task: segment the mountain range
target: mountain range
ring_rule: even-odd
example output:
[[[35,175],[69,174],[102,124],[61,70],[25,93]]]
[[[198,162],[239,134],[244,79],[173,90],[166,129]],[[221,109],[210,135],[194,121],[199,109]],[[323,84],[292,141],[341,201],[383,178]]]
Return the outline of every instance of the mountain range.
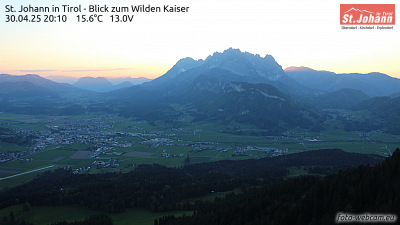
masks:
[[[147,78],[143,77],[134,78],[130,77],[103,77],[106,79],[111,83],[114,85],[116,85],[120,84],[124,82],[129,82],[133,84],[134,85],[140,84],[151,81],[152,79]],[[53,75],[45,77],[48,79],[59,83],[64,83],[73,84],[77,82],[80,78],[78,77],[67,76],[59,75]]]
[[[73,86],[86,90],[97,92],[107,92],[120,89],[123,88],[134,86],[134,84],[128,81],[125,81],[121,83],[115,85],[113,84],[107,79],[103,77],[99,77],[95,78],[91,77],[83,77],[73,84]]]
[[[138,85],[128,82],[115,85],[105,78],[101,77],[94,78],[88,77],[81,78],[72,85],[54,82],[36,75],[13,76],[4,74],[0,76],[0,85],[7,87],[0,90],[1,105],[10,107],[16,100],[32,104],[32,97],[42,98],[46,96],[46,101],[59,104],[71,104],[81,110],[115,112],[127,116],[133,116],[151,120],[158,119],[173,121],[183,116],[189,116],[196,120],[203,120],[227,123],[235,122],[249,124],[269,129],[274,132],[279,132],[288,127],[301,127],[307,129],[321,129],[321,125],[326,118],[326,114],[320,109],[340,109],[367,110],[376,116],[384,114],[372,106],[383,102],[375,101],[380,96],[389,96],[396,97],[400,91],[400,80],[381,73],[357,74],[338,74],[326,71],[318,71],[305,67],[290,67],[283,70],[271,55],[261,56],[231,48],[221,52],[215,52],[204,60],[195,60],[189,57],[180,60],[168,71],[163,75],[151,81]],[[391,118],[400,109],[392,107]],[[388,97],[386,102],[390,102],[392,98]],[[182,106],[177,109],[174,105]]]
[[[375,73],[361,74],[357,73],[345,74],[338,74],[327,71],[318,71],[305,67],[290,67],[285,69],[287,75],[308,88],[319,89],[326,92],[332,92],[348,88],[362,91],[370,97],[383,96],[388,96],[400,92],[400,79],[394,78],[382,73]]]
[[[0,74],[0,84],[4,85],[8,84],[11,86],[15,86],[15,83],[22,82],[27,82],[29,83],[24,85],[28,86],[29,84],[37,86],[36,87],[40,87],[44,90],[52,91],[58,95],[69,95],[73,93],[76,94],[82,94],[87,92],[73,86],[69,84],[63,83],[58,83],[42,77],[33,74],[29,74],[21,76],[15,76],[7,74]]]
[[[270,84],[282,91],[294,96],[304,95],[309,96],[313,95],[318,90],[312,90],[301,85],[293,79],[288,76],[282,68],[270,54],[263,57],[246,52],[242,52],[238,49],[234,49],[230,48],[221,53],[217,52],[209,56],[204,60],[195,60],[191,58],[185,58],[180,60],[166,73],[162,76],[143,85],[147,88],[163,90],[168,93],[172,93],[178,89],[184,88],[192,83],[196,78],[213,74],[213,79],[218,79],[219,82],[230,82],[234,81],[252,83],[263,83]]]

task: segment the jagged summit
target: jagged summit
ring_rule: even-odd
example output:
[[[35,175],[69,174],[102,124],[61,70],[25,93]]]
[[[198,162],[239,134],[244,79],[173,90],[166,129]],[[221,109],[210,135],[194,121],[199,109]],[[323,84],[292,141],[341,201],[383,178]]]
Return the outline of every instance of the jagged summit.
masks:
[[[164,86],[170,88],[181,82],[189,82],[194,80],[200,76],[212,74],[219,76],[215,71],[217,70],[222,72],[226,81],[239,81],[237,80],[253,83],[264,83],[273,82],[279,80],[283,77],[288,78],[282,68],[270,54],[262,57],[258,54],[252,54],[247,52],[243,52],[238,49],[230,48],[220,52],[215,52],[204,60],[195,60],[189,57],[179,60],[167,73],[147,84],[149,87],[157,87]],[[228,71],[231,76],[226,76]]]
[[[200,59],[201,60],[194,60],[194,59],[190,57],[186,57],[186,58],[181,59],[173,66],[169,72],[173,72],[177,74],[181,73],[198,66],[202,64],[204,61]]]
[[[198,66],[202,65],[204,61],[202,60],[194,60],[194,59],[190,57],[180,59],[169,71],[163,75],[155,79],[147,84],[145,85],[153,86],[157,86],[164,83],[176,78],[178,75]]]
[[[221,53],[216,52],[211,56],[207,57],[204,63],[207,68],[212,68],[216,67],[230,71],[235,74],[243,76],[262,77],[274,81],[284,76],[284,72],[279,64],[275,60],[271,55],[267,55],[263,58],[257,54],[252,54],[247,52],[243,52],[237,49],[230,48]]]

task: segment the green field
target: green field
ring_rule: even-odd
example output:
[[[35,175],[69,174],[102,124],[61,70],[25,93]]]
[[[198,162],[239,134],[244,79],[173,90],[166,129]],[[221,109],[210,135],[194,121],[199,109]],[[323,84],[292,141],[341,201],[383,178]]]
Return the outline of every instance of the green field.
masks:
[[[189,211],[155,212],[151,212],[148,210],[140,208],[127,209],[122,213],[105,213],[101,211],[95,211],[79,205],[57,206],[37,206],[33,207],[28,211],[23,211],[23,205],[14,205],[0,210],[0,218],[8,217],[12,211],[15,216],[16,221],[24,221],[33,223],[36,225],[47,225],[56,222],[66,221],[70,222],[77,221],[81,221],[90,216],[101,214],[104,214],[110,217],[114,225],[154,225],[154,220],[166,215],[170,215],[181,216],[185,214],[189,215],[194,212]]]
[[[17,145],[12,143],[4,142],[0,141],[0,153],[6,152],[10,151],[8,152],[22,151],[26,150],[26,147],[24,146]]]

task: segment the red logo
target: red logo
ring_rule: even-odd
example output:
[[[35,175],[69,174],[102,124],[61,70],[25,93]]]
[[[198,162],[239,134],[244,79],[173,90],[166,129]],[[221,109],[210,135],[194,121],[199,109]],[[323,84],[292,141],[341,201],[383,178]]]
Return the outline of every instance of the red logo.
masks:
[[[340,4],[340,24],[343,25],[395,25],[395,4]]]

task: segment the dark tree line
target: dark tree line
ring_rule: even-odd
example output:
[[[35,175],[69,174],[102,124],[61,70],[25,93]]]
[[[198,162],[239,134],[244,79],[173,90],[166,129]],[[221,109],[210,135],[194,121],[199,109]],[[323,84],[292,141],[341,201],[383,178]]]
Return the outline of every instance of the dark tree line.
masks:
[[[184,203],[185,199],[203,196],[212,192],[224,192],[239,188],[246,189],[252,186],[259,186],[282,180],[286,175],[288,167],[299,166],[311,169],[317,166],[320,171],[335,171],[339,169],[344,169],[366,163],[374,164],[383,160],[377,156],[349,153],[339,150],[318,150],[272,158],[265,158],[257,160],[222,161],[210,163],[189,164],[182,168],[169,168],[158,165],[139,165],[135,171],[127,173],[84,174],[74,175],[62,169],[47,172],[30,182],[0,193],[0,209],[21,202],[29,202],[31,206],[44,205],[59,205],[80,204],[93,209],[100,209],[109,212],[122,212],[127,208],[144,207],[153,211],[188,210],[196,209],[196,205]]]
[[[160,219],[160,224],[165,220],[177,221],[195,219],[197,215],[207,217],[209,213],[213,215],[229,213],[235,217],[246,213],[245,218],[256,218],[261,215],[280,215],[294,207],[305,203],[295,201],[299,199],[308,199],[307,190],[314,189],[319,181],[317,177],[309,177],[293,179],[285,182],[281,182],[286,176],[288,167],[300,167],[321,173],[330,172],[357,166],[364,163],[375,164],[381,162],[383,158],[375,155],[369,155],[349,153],[337,149],[311,151],[271,158],[266,158],[255,160],[221,161],[209,163],[188,164],[182,168],[170,168],[158,165],[140,165],[133,171],[125,173],[83,174],[74,175],[69,171],[58,169],[46,172],[28,183],[0,192],[0,209],[23,202],[27,203],[27,210],[32,206],[42,206],[80,204],[89,208],[109,212],[121,212],[128,208],[143,207],[153,211],[196,210],[195,216],[182,218],[175,220],[170,218]],[[206,195],[212,192],[223,192],[230,191],[238,187],[246,194],[242,195],[229,194],[225,199],[218,199],[213,204],[199,200],[188,200]],[[237,221],[246,222],[248,219],[238,218],[231,222]],[[224,224],[230,220],[226,217],[223,222],[216,220]],[[266,187],[259,189],[251,189],[255,186]],[[198,221],[211,222],[203,218]],[[358,206],[351,202],[353,208]],[[243,206],[249,209],[243,210]],[[214,209],[210,213],[209,209]]]
[[[213,202],[200,208],[191,216],[176,218],[172,216],[165,216],[154,222],[160,225],[171,225],[190,224],[195,225],[232,224],[255,224],[312,224],[335,224],[336,213],[340,212],[355,213],[390,213],[399,216],[400,208],[400,149],[397,149],[392,156],[379,165],[371,166],[369,165],[337,172],[337,174],[329,175],[320,180],[315,177],[305,176],[292,179],[258,188],[253,189],[243,194],[237,195],[232,194],[223,199],[217,199]]]
[[[84,221],[66,222],[59,222],[51,224],[52,225],[112,225],[112,222],[110,218],[104,215],[97,215],[86,218]]]

